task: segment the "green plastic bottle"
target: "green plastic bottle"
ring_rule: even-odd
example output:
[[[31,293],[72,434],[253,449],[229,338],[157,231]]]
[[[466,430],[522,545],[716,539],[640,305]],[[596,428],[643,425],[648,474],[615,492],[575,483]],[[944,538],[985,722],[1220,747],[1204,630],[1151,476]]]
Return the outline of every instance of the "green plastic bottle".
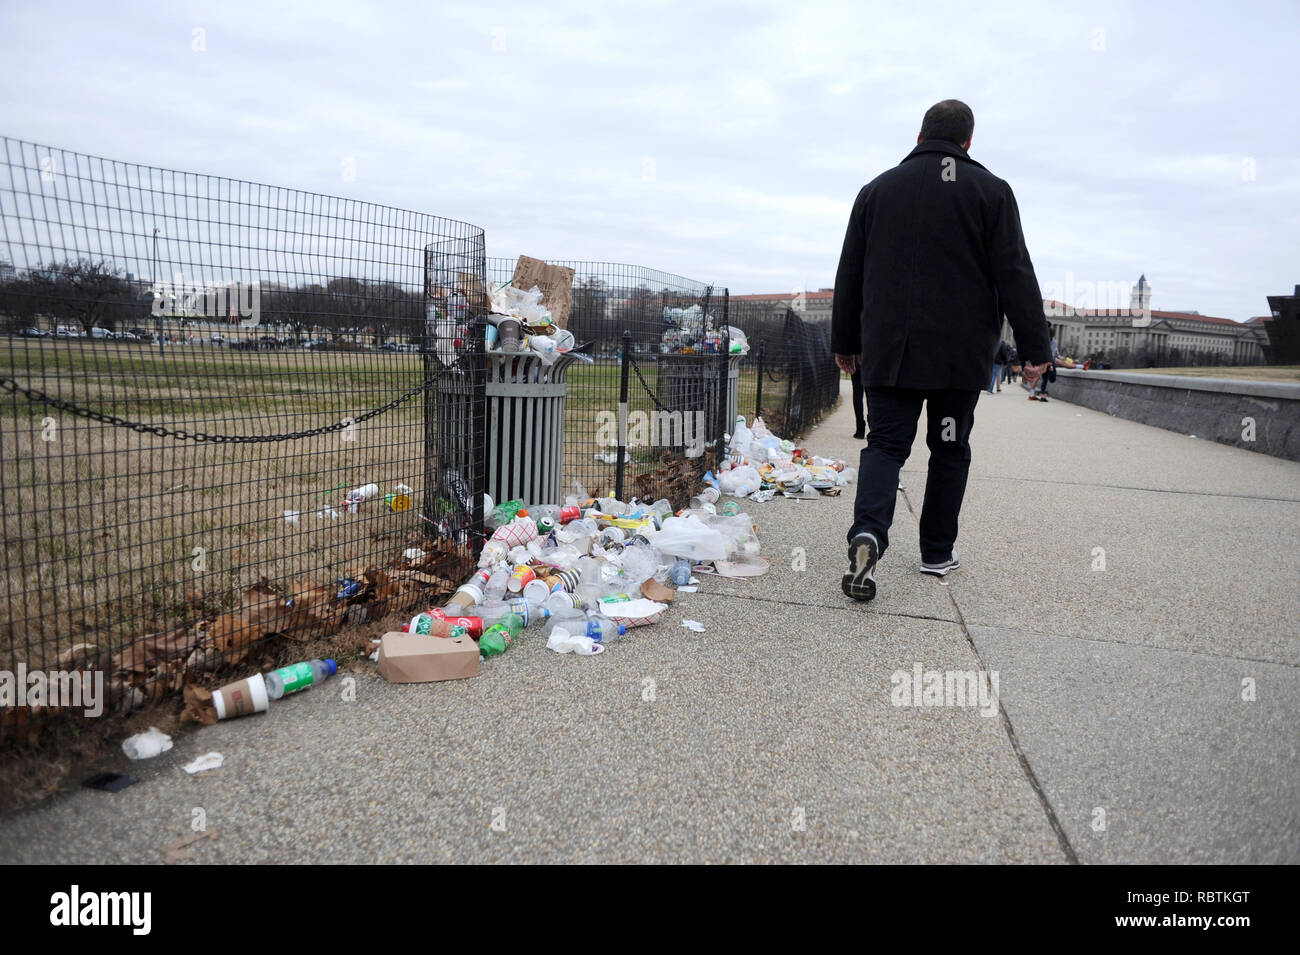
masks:
[[[500,504],[495,508],[492,514],[492,518],[501,525],[508,524],[514,520],[519,510],[524,508],[523,500],[515,499]]]
[[[486,658],[502,654],[514,640],[518,638],[523,628],[523,620],[518,614],[509,613],[483,633],[479,641],[479,646],[482,656]]]

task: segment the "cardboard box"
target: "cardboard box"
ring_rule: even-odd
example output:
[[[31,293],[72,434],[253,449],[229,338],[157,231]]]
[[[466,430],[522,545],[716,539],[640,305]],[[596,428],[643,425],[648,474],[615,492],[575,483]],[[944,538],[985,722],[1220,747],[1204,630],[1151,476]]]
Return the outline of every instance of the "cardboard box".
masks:
[[[572,268],[549,265],[543,261],[524,255],[519,255],[512,279],[512,286],[526,292],[536,285],[542,293],[542,305],[548,309],[556,326],[562,329],[567,328],[572,302],[572,289],[575,272]]]
[[[399,632],[389,632],[382,635],[378,662],[380,674],[390,683],[432,682],[477,677],[479,657],[478,644],[468,636],[445,638]]]

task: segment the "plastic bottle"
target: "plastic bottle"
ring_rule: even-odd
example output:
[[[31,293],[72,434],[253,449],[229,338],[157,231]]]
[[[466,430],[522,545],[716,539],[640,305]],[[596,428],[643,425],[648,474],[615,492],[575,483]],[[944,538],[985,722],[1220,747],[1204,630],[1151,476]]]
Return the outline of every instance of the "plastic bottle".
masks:
[[[524,625],[522,620],[517,614],[508,614],[497,623],[485,630],[479,641],[480,653],[485,657],[491,657],[504,653],[511,643],[519,637]]]
[[[586,612],[580,609],[571,607],[552,612],[543,629],[544,635],[548,637],[557,625],[572,633],[584,632],[587,624],[588,616]]]
[[[686,557],[678,557],[674,563],[669,573],[669,577],[673,581],[674,585],[679,587],[689,585],[691,578],[691,563]]]
[[[588,617],[585,635],[594,640],[603,643],[615,640],[626,633],[626,625],[618,624],[611,619],[599,613],[592,613]]]
[[[498,525],[502,525],[507,524],[514,519],[518,512],[525,507],[522,500],[518,499],[514,499],[500,504],[491,512],[491,521]]]
[[[544,620],[550,616],[550,611],[539,604],[522,597],[515,597],[508,601],[510,613],[519,617],[523,626],[527,627],[533,623]]]
[[[483,622],[485,630],[513,612],[510,606],[506,601],[499,599],[490,599],[475,608],[476,614]]]
[[[268,697],[274,701],[286,695],[308,688],[322,682],[337,671],[336,661],[332,659],[314,659],[278,669],[264,675]]]
[[[489,581],[483,589],[485,600],[501,599],[507,593],[507,585],[510,575],[509,567],[502,565],[497,565],[492,571]]]

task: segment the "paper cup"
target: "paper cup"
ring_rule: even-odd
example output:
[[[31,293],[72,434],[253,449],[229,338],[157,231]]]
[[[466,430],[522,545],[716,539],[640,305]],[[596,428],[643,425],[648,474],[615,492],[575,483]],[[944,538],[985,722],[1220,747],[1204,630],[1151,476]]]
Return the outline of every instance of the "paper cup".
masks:
[[[522,596],[531,603],[539,604],[546,600],[551,591],[549,587],[544,580],[535,578],[524,585],[522,589]]]
[[[531,567],[525,564],[515,568],[507,584],[508,590],[512,593],[521,593],[525,587],[537,578]]]
[[[497,326],[502,351],[520,351],[520,336],[521,324],[517,319],[510,318],[501,320]]]
[[[263,677],[259,674],[222,687],[214,692],[212,699],[220,720],[266,711],[270,702]]]

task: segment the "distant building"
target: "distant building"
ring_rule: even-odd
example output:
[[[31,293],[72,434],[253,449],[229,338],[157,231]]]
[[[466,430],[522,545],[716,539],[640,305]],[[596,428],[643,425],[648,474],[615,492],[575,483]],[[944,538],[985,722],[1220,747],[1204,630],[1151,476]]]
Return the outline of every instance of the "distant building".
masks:
[[[1222,365],[1265,364],[1269,341],[1264,318],[1243,322],[1186,311],[1151,310],[1152,287],[1143,274],[1131,288],[1129,308],[1083,309],[1044,299],[1044,312],[1062,354],[1082,359],[1091,356],[1126,367],[1217,364]],[[755,309],[767,314],[782,314],[791,307],[806,321],[830,324],[834,290],[822,289],[815,292],[732,295],[729,300],[743,313]],[[1276,300],[1290,303],[1296,348],[1300,350],[1300,319],[1295,319],[1296,295]],[[1001,335],[1009,342],[1015,339],[1005,319]],[[1269,298],[1275,317],[1286,309]]]
[[[1185,311],[1156,310],[1151,308],[1151,287],[1144,275],[1133,285],[1128,309],[1083,309],[1048,300],[1044,302],[1046,316],[1061,353],[1078,358],[1097,357],[1115,364],[1132,367],[1184,365],[1251,365],[1265,363],[1265,336],[1257,324]],[[1003,322],[1003,336],[1011,341],[1010,324]]]
[[[833,298],[833,289],[824,288],[814,292],[803,292],[732,295],[728,298],[739,315],[752,314],[756,310],[763,315],[782,316],[787,308],[794,310],[805,322],[824,323],[829,329]]]

